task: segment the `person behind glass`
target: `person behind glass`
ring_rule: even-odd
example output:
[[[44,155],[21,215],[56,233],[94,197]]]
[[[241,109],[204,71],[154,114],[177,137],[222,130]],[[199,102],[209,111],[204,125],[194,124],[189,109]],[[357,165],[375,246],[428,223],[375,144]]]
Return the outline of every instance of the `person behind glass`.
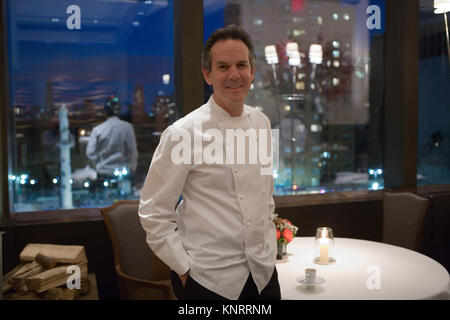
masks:
[[[255,75],[254,54],[251,39],[244,29],[236,26],[228,26],[214,32],[204,46],[202,54],[202,71],[205,81],[212,86],[214,91],[208,102],[166,128],[155,151],[142,191],[138,213],[146,235],[148,245],[158,257],[170,267],[172,284],[176,296],[180,299],[240,299],[281,299],[280,289],[276,267],[276,232],[274,224],[273,174],[262,175],[258,165],[229,163],[216,161],[212,165],[195,159],[197,150],[193,141],[203,141],[203,149],[211,143],[211,135],[208,140],[206,132],[220,132],[225,138],[227,129],[257,129],[264,129],[271,135],[270,120],[259,110],[243,104]],[[190,161],[181,162],[173,160],[181,137],[191,136]],[[225,140],[217,139],[221,149],[225,150]],[[183,200],[176,206],[181,193]],[[203,130],[198,130],[200,122]]]
[[[120,110],[120,99],[112,95],[105,100],[104,110],[108,117],[106,121],[94,127],[90,135],[86,150],[87,157],[94,163],[97,174],[97,184],[102,185],[104,181],[124,174],[128,177],[135,171],[137,164],[138,154],[133,126],[129,123],[118,118]]]

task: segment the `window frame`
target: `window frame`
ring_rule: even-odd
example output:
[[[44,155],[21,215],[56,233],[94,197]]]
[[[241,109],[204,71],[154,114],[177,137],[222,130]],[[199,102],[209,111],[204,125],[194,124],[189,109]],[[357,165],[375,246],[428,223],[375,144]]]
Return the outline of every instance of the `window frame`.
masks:
[[[402,0],[392,1],[386,0],[386,32],[384,36],[383,73],[384,100],[382,120],[384,140],[384,159],[385,189],[415,189],[421,192],[450,190],[450,185],[417,186],[417,131],[408,128],[417,128],[418,106],[419,14],[419,0]],[[200,59],[192,60],[192,56],[200,56],[203,43],[203,0],[194,0],[188,1],[174,0],[175,46],[174,58],[175,70],[175,88],[177,104],[183,115],[187,114],[203,103],[204,93]],[[9,204],[8,167],[8,155],[9,145],[7,120],[10,115],[10,106],[9,95],[0,94],[0,138],[1,142],[0,159],[0,223],[11,225],[31,224],[46,222],[70,222],[92,220],[101,220],[100,208],[84,208],[69,210],[57,210],[34,212],[11,213]],[[360,191],[331,192],[323,194],[309,195],[273,196],[277,207],[294,207],[366,201],[381,200],[382,191],[358,190]],[[0,54],[0,92],[8,92],[9,85],[6,28],[1,28],[0,41],[2,47]],[[5,17],[6,1],[2,1],[0,8],[0,25],[6,25]]]

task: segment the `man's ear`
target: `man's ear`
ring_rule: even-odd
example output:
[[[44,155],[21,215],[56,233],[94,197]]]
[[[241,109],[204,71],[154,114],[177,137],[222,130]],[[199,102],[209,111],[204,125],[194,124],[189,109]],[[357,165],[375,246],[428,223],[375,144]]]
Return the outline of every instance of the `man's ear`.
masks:
[[[210,78],[210,73],[207,69],[203,68],[202,69],[202,73],[206,83],[211,86],[212,85],[211,76]]]

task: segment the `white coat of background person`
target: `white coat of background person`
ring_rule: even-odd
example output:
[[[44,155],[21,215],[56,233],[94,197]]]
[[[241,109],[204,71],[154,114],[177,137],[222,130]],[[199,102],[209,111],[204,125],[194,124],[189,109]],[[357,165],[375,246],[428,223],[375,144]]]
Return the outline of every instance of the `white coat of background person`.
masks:
[[[106,121],[98,125],[92,130],[86,150],[87,157],[93,162],[98,175],[101,175],[113,177],[116,170],[121,170],[124,166],[131,173],[135,171],[137,166],[138,154],[134,130],[133,125],[118,118],[120,107],[120,102],[118,98],[114,96],[109,96],[105,103],[105,111],[108,116]]]

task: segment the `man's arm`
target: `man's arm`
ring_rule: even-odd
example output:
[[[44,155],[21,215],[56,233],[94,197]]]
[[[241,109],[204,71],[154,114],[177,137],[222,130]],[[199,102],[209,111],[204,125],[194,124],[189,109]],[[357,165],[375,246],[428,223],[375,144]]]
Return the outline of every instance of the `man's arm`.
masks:
[[[135,135],[134,129],[132,125],[130,124],[128,132],[128,136],[126,140],[127,145],[129,153],[128,154],[129,159],[128,163],[129,165],[129,169],[133,172],[136,170],[138,158],[138,154]]]
[[[189,166],[184,164],[174,164],[171,158],[171,152],[173,148],[178,142],[171,141],[172,131],[171,126],[165,130],[161,136],[160,142],[154,154],[142,191],[140,200],[139,213],[140,221],[147,235],[146,239],[149,246],[160,259],[179,275],[187,276],[186,273],[190,270],[188,255],[182,244],[181,237],[177,228],[177,216],[175,207],[181,193],[189,170]]]
[[[95,127],[93,131],[92,129],[91,135],[90,135],[86,150],[86,154],[88,158],[96,164],[98,156],[97,147],[97,133],[95,129]]]

